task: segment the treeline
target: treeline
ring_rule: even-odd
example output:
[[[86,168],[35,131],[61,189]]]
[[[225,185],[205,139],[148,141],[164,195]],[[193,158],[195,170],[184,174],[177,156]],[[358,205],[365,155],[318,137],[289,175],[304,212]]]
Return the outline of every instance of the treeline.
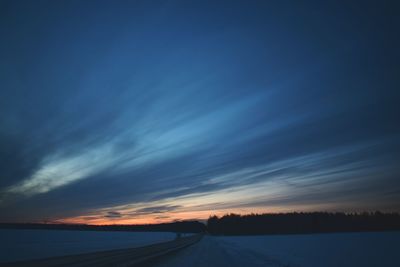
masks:
[[[70,230],[93,231],[123,231],[146,232],[171,232],[194,233],[198,233],[206,231],[206,227],[204,224],[197,221],[182,221],[178,222],[157,224],[133,225],[97,225],[75,224],[51,224],[29,223],[0,223],[0,228],[7,229],[32,229],[55,230]]]
[[[216,235],[250,235],[273,234],[292,234],[315,233],[346,232],[383,231],[400,231],[400,214],[396,213],[386,213],[376,212],[370,213],[366,212],[360,213],[352,213],[348,214],[344,213],[313,212],[309,213],[294,213],[260,214],[241,215],[229,214],[221,217],[213,216],[208,219],[207,225],[208,233]]]
[[[260,214],[241,215],[233,214],[225,215],[221,217],[213,216],[209,218],[206,225],[198,221],[184,221],[169,223],[137,225],[96,225],[74,224],[50,224],[28,223],[0,223],[0,228],[7,229],[30,229],[63,230],[98,231],[123,231],[146,232],[167,232],[198,233],[208,231],[208,233],[215,235],[251,235],[274,234],[296,234],[315,233],[348,232],[385,231],[400,231],[400,214],[398,213],[365,212],[361,213],[335,213],[321,212],[299,213],[296,212],[292,213]]]

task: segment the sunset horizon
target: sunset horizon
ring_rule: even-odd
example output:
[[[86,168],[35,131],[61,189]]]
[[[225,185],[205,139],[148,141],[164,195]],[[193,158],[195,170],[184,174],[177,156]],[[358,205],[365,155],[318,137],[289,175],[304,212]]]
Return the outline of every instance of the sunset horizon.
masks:
[[[41,266],[41,259],[49,266],[133,266],[164,254],[169,255],[148,265],[160,267],[216,266],[221,267],[263,266],[340,267],[374,266],[397,267],[394,248],[400,237],[400,37],[399,2],[392,0],[342,1],[186,0],[56,0],[0,0],[0,197],[0,240],[0,266]]]

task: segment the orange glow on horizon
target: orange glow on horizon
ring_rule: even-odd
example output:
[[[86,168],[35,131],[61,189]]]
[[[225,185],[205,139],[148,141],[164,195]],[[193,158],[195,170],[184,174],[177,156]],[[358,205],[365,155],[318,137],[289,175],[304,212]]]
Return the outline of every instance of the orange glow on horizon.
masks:
[[[232,209],[193,211],[187,211],[162,213],[162,216],[158,215],[151,215],[135,218],[124,217],[118,218],[107,218],[103,216],[92,215],[88,216],[79,216],[56,220],[57,223],[77,224],[100,225],[124,225],[147,224],[170,223],[169,222],[195,220],[206,221],[211,216],[221,216],[232,213],[244,215],[254,213],[268,213],[291,212],[295,210],[280,207],[278,208],[262,208],[258,207],[256,208]]]

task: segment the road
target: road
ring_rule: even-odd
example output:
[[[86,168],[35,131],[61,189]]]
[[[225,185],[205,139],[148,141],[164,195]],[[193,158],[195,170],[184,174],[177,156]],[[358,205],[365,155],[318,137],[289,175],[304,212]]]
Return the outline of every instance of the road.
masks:
[[[151,262],[160,257],[164,258],[169,254],[181,249],[183,249],[197,242],[202,238],[202,234],[198,234],[180,238],[172,241],[153,244],[147,246],[129,249],[123,249],[104,251],[89,253],[57,257],[43,259],[6,263],[0,263],[0,266],[9,267],[95,267],[118,267],[141,266],[147,266],[151,264]]]
[[[230,243],[227,242],[221,238],[209,236],[204,236],[199,242],[179,251],[164,257],[154,264],[154,267],[200,267],[209,266],[228,267],[251,266],[276,267],[280,267],[287,266],[278,260],[269,257],[264,254],[258,253],[253,250],[243,250],[243,248],[236,247]]]

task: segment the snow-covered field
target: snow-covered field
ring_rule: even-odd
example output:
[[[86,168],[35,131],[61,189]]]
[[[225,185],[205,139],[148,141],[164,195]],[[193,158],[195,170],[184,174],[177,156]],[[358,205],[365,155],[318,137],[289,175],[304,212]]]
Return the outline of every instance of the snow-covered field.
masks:
[[[137,247],[165,241],[173,240],[175,237],[175,233],[159,232],[114,232],[92,231],[77,231],[55,230],[18,230],[0,229],[0,262],[34,259],[91,252],[97,251]]]
[[[400,232],[387,232],[385,233],[347,233],[300,235],[231,236],[205,236],[200,242],[164,258],[156,264],[160,267],[215,266],[221,267],[232,266],[320,267],[400,267]],[[0,262],[41,258],[115,249],[136,247],[175,239],[175,233],[127,232],[62,231],[50,230],[0,230]]]
[[[284,266],[332,267],[379,266],[400,266],[400,260],[399,256],[400,248],[400,233],[350,233],[330,234],[298,235],[239,237],[224,237],[220,238],[220,243],[232,253],[239,253],[250,259],[255,258],[259,255],[274,262],[274,260]]]
[[[223,267],[228,266],[261,266],[266,267],[270,266],[281,267],[400,267],[400,232],[388,232],[386,233],[344,233],[303,235],[235,236],[217,237],[207,236],[198,243],[181,251],[159,263],[158,267],[211,266]]]

